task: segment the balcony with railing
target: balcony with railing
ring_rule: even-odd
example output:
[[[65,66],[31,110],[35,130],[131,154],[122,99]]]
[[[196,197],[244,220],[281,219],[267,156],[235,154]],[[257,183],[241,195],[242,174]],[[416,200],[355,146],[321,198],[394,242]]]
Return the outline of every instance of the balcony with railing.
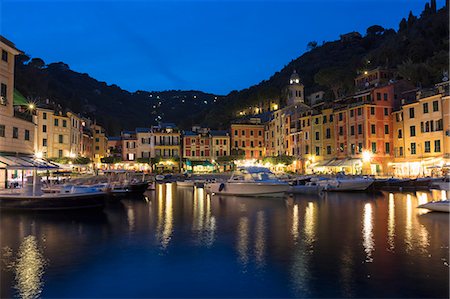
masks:
[[[14,112],[14,117],[30,122],[32,122],[32,114],[31,114],[28,112],[23,112],[15,109]]]

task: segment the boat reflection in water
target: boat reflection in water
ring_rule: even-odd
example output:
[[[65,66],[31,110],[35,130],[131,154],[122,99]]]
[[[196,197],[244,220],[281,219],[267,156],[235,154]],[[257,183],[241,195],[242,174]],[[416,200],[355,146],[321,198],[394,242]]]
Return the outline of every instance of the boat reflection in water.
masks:
[[[260,198],[225,196],[209,196],[203,188],[177,188],[175,184],[165,183],[156,185],[156,190],[142,197],[124,198],[120,204],[105,207],[104,214],[69,216],[65,215],[3,214],[0,220],[3,251],[2,260],[7,260],[7,251],[18,257],[17,262],[1,269],[1,297],[19,296],[24,298],[47,297],[384,297],[448,297],[449,221],[447,215],[426,212],[416,207],[421,203],[439,199],[447,195],[440,192],[384,193],[372,194],[327,193],[323,196],[299,195],[289,198]]]

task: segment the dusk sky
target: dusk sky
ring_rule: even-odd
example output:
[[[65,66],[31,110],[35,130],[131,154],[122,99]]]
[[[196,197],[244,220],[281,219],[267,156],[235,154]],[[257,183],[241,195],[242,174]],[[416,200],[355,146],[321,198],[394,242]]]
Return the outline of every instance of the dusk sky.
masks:
[[[356,30],[364,34],[367,27],[376,24],[397,30],[401,17],[406,17],[411,9],[415,15],[419,15],[427,1],[421,0],[371,1],[352,0],[328,1],[116,1],[15,1],[1,0],[0,5],[1,18],[0,33],[32,57],[40,57],[47,63],[62,61],[68,64],[72,70],[88,74],[98,80],[117,85],[130,91],[140,90],[157,91],[172,89],[194,89],[219,94],[226,94],[232,90],[245,88],[264,80],[306,51],[308,41],[329,41],[338,39],[340,34]],[[439,9],[445,3],[437,0]]]

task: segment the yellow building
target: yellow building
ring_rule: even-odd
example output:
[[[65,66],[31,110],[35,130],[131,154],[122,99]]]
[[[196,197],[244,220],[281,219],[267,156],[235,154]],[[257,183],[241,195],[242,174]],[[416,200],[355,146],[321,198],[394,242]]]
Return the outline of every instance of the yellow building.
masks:
[[[230,149],[231,141],[229,133],[226,131],[210,131],[211,136],[212,150],[212,159],[216,160],[219,157],[229,156],[231,151]]]
[[[0,69],[0,152],[2,156],[7,154],[18,155],[33,155],[34,151],[34,125],[30,114],[16,111],[13,106],[14,84],[14,57],[22,52],[16,48],[14,44],[0,35],[0,48],[1,52]]]
[[[336,154],[335,138],[334,131],[334,127],[333,110],[330,106],[330,108],[325,108],[321,110],[322,123],[323,151],[322,155],[324,160],[331,160]]]
[[[108,149],[107,142],[108,141],[105,130],[104,128],[97,124],[94,124],[90,126],[93,133],[93,159],[95,163],[100,163],[102,158],[106,157]]]
[[[83,124],[82,119],[74,113],[70,112],[64,114],[60,111],[56,111],[50,108],[36,107],[35,110],[35,121],[36,125],[35,134],[36,135],[34,148],[37,156],[48,158],[61,158],[65,157],[74,158],[78,156],[87,156],[83,151]]]
[[[394,147],[395,159],[393,165],[395,176],[426,176],[437,174],[440,169],[448,160],[449,150],[447,145],[448,141],[448,136],[449,112],[444,109],[448,108],[448,85],[446,92],[440,93],[444,90],[430,90],[418,92],[416,100],[412,102],[404,104],[399,111],[394,112]]]

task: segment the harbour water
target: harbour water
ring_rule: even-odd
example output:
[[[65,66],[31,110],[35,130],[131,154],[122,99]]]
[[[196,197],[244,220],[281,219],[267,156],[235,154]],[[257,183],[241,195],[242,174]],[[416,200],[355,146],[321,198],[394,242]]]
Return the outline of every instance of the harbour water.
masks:
[[[1,271],[1,296],[26,298],[51,297],[260,297],[449,297],[449,214],[432,213],[416,208],[419,204],[446,196],[443,191],[400,193],[329,193],[320,197],[305,195],[287,198],[261,198],[217,197],[206,194],[203,189],[178,188],[173,184],[164,184],[142,197],[124,199],[119,203],[108,205],[103,212],[53,213],[2,213],[0,220],[2,260]]]

